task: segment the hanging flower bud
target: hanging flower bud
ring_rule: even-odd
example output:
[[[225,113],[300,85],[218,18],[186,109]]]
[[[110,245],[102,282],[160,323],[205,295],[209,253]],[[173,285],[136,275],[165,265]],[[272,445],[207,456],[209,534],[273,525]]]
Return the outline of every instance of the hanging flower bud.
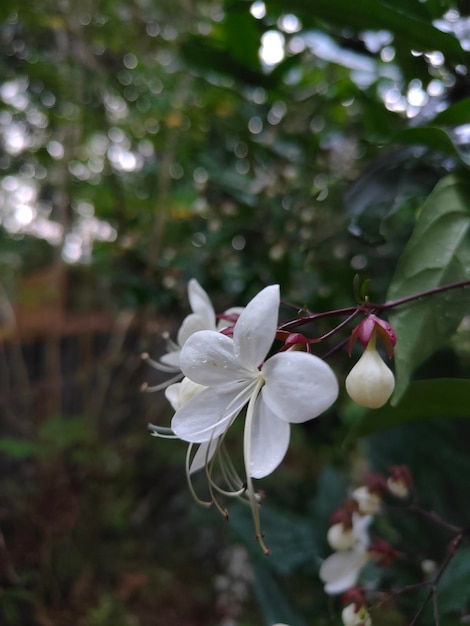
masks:
[[[351,495],[357,502],[360,513],[364,515],[376,515],[380,510],[382,502],[382,499],[379,493],[372,491],[366,485],[356,488]]]
[[[327,540],[332,549],[338,551],[345,551],[351,549],[355,544],[356,540],[353,532],[352,525],[349,527],[340,522],[332,525],[329,529],[327,535]]]
[[[396,336],[390,324],[371,313],[353,329],[348,345],[348,353],[351,357],[352,348],[357,340],[366,348],[373,338],[375,348],[375,337],[378,335],[383,344],[389,358],[392,358],[394,353],[394,347],[396,343]]]
[[[355,603],[351,603],[344,608],[341,615],[343,624],[345,626],[372,626],[372,621],[369,613],[366,607],[362,605],[358,607]]]
[[[410,471],[407,466],[394,466],[389,469],[391,474],[387,481],[387,487],[389,492],[396,497],[402,499],[409,498],[412,487],[412,479]]]
[[[394,389],[395,384],[394,375],[384,362],[376,349],[376,331],[373,330],[362,356],[350,372],[345,381],[346,389],[350,397],[358,404],[365,407],[373,409],[383,406],[389,399]]]

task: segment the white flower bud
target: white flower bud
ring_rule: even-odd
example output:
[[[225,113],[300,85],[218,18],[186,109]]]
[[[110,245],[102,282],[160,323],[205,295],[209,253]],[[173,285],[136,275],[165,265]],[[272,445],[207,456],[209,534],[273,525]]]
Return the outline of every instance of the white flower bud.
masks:
[[[367,486],[362,486],[355,489],[352,493],[352,497],[357,503],[361,514],[366,515],[373,515],[379,512],[381,507],[381,497],[377,493],[371,492]]]
[[[344,608],[341,615],[344,626],[372,626],[372,621],[369,613],[365,607],[361,607],[357,611],[355,603],[351,603]]]
[[[335,523],[329,529],[327,535],[328,542],[332,549],[338,551],[345,551],[351,549],[355,543],[355,537],[352,528],[347,528],[341,523]]]
[[[390,493],[394,496],[400,499],[407,499],[410,494],[410,490],[408,486],[405,481],[396,479],[390,477],[387,480],[387,487]]]
[[[394,389],[395,383],[394,376],[392,372],[384,362],[375,347],[375,341],[370,341],[360,359],[352,369],[346,379],[345,383],[347,392],[352,399],[358,404],[372,409],[381,407],[388,401]]]
[[[434,561],[430,559],[426,559],[421,562],[421,567],[422,571],[426,578],[431,578],[435,575],[437,568],[437,563]]]

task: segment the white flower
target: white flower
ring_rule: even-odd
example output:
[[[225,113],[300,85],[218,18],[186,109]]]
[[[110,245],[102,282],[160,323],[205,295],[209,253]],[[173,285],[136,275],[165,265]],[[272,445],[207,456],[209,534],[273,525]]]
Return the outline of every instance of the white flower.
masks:
[[[328,594],[339,594],[345,592],[356,584],[362,569],[369,559],[368,551],[369,543],[368,527],[372,520],[372,516],[362,516],[357,514],[353,514],[353,527],[352,529],[355,541],[353,546],[350,550],[336,552],[325,559],[320,566],[319,575],[321,579],[325,584],[325,592]]]
[[[209,442],[219,437],[224,437],[231,424],[243,408],[248,404],[244,435],[244,455],[247,478],[246,491],[252,505],[258,538],[262,542],[255,511],[257,506],[251,479],[265,477],[279,465],[286,453],[290,436],[290,423],[300,423],[316,417],[329,408],[338,396],[338,383],[332,370],[324,361],[306,352],[288,351],[276,354],[265,361],[276,335],[280,298],[279,285],[272,285],[262,290],[247,306],[240,315],[233,329],[233,339],[215,331],[205,330],[191,334],[180,352],[180,365],[183,372],[190,380],[208,387],[184,404],[174,415],[171,426],[173,431],[180,439],[195,443]]]
[[[395,383],[394,376],[392,372],[384,362],[376,349],[375,333],[368,344],[362,355],[345,380],[346,389],[349,395],[357,404],[373,409],[383,406],[389,399],[394,389]]]
[[[214,309],[208,295],[195,278],[188,281],[188,298],[192,313],[185,317],[177,333],[177,341],[175,342],[168,338],[166,344],[168,351],[158,361],[152,360],[146,352],[142,356],[152,367],[160,371],[175,374],[172,378],[161,384],[151,387],[143,386],[144,391],[157,391],[166,388],[174,382],[180,380],[182,376],[179,360],[181,349],[189,337],[196,332],[202,330],[221,330],[230,326],[231,322],[222,318],[217,323]],[[224,316],[231,316],[238,315],[243,309],[238,306],[225,311]]]
[[[344,608],[341,615],[344,626],[372,626],[372,620],[369,613],[366,608],[367,607],[362,606],[358,608],[356,607],[355,603],[351,603]]]
[[[225,433],[242,408],[250,402],[251,410],[246,423],[249,454],[246,460],[250,477],[261,478],[271,473],[283,459],[289,443],[289,423],[300,423],[316,417],[331,406],[338,394],[338,385],[334,374],[329,366],[319,358],[304,352],[282,352],[263,362],[275,338],[280,297],[278,284],[263,289],[245,308],[234,327],[233,338],[211,331],[203,331],[193,334],[182,349],[180,357],[181,368],[189,379],[208,388],[190,400],[176,412],[172,422],[172,429],[184,441],[200,443]]]

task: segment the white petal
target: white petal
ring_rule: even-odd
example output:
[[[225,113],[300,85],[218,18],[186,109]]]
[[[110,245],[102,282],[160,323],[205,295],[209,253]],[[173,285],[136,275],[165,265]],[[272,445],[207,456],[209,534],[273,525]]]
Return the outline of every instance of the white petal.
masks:
[[[286,351],[275,355],[266,361],[262,369],[266,383],[263,389],[263,396],[266,403],[281,419],[293,423],[301,423],[316,417],[329,408],[338,397],[338,382],[332,369],[321,359],[305,352],[293,351]]]
[[[200,331],[189,338],[180,352],[180,366],[184,374],[193,381],[208,386],[216,386],[243,380],[250,380],[257,374],[243,369],[234,353],[233,342],[231,338],[214,331]]]
[[[202,329],[215,330],[216,316],[210,299],[206,292],[201,286],[196,279],[191,279],[188,284],[188,297],[192,311],[200,317],[205,324]]]
[[[370,540],[368,530],[369,527],[373,521],[373,515],[361,515],[357,513],[353,513],[352,519],[353,527],[353,532],[355,540],[356,545],[355,546],[356,551],[361,551],[366,552],[370,544]]]
[[[191,474],[203,468],[211,459],[215,453],[217,449],[219,438],[215,438],[208,442],[201,443],[198,447],[197,451],[193,458],[190,466],[189,473]]]
[[[179,360],[180,350],[176,350],[167,353],[160,358],[160,362],[171,367],[175,367],[175,371],[180,371]]]
[[[344,592],[356,584],[361,570],[367,559],[366,554],[352,550],[348,552],[335,552],[323,561],[320,567],[319,574],[320,578],[325,583],[325,592],[329,594],[338,594]]]
[[[245,367],[252,369],[258,368],[264,360],[274,340],[277,328],[279,306],[280,302],[280,292],[279,285],[272,285],[265,288],[251,300],[240,315],[234,328],[233,336],[235,353]]]
[[[168,386],[165,390],[165,396],[175,411],[179,409],[182,405],[194,396],[204,390],[205,387],[196,383],[185,377],[182,381]]]
[[[215,330],[215,328],[208,327],[207,322],[204,318],[199,315],[193,313],[187,316],[183,321],[181,326],[178,331],[177,338],[178,345],[182,347],[190,336],[196,332],[202,330]]]
[[[254,478],[262,478],[268,475],[274,471],[282,461],[287,451],[290,437],[290,425],[286,422],[278,418],[266,405],[261,396],[256,403],[253,417],[251,433],[251,446],[249,464],[249,469],[250,475]]]
[[[206,389],[189,400],[175,413],[171,423],[171,427],[174,433],[181,439],[188,442],[200,443],[209,441],[219,436],[227,430],[233,420],[247,402],[252,392],[252,385],[248,386],[243,382],[213,389]]]

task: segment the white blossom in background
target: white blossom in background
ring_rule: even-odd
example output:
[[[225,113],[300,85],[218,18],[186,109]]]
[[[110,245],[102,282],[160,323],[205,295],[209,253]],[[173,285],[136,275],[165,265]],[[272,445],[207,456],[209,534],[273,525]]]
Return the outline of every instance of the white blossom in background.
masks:
[[[360,513],[364,515],[375,515],[380,511],[382,503],[382,499],[379,493],[370,489],[368,486],[364,485],[353,490],[351,496],[357,503]]]
[[[361,571],[364,566],[369,560],[368,550],[370,543],[368,528],[372,520],[372,516],[364,516],[354,513],[352,517],[352,532],[354,539],[354,544],[350,549],[336,551],[322,562],[319,572],[320,579],[325,583],[324,589],[327,594],[339,594],[344,592],[356,585]]]
[[[344,626],[372,626],[372,620],[368,611],[366,607],[363,606],[357,607],[355,603],[349,603],[343,610],[341,615]]]
[[[353,528],[348,528],[341,522],[331,525],[327,534],[327,540],[332,549],[338,551],[344,551],[353,548],[356,542],[356,539],[354,535]]]

